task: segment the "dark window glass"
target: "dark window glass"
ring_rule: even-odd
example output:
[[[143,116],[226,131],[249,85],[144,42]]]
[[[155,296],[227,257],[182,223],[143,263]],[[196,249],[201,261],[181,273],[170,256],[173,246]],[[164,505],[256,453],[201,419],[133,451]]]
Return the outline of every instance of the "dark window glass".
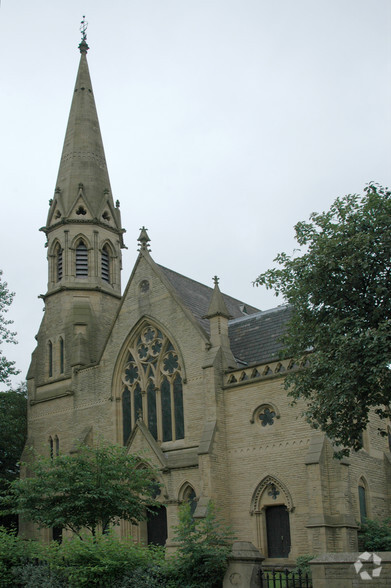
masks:
[[[149,381],[147,389],[148,409],[148,428],[155,440],[157,440],[157,422],[156,399],[156,394],[155,387],[152,381]]]
[[[362,485],[358,487],[359,499],[360,519],[361,523],[363,523],[367,517],[366,498],[366,494],[365,489]]]
[[[63,373],[64,371],[64,342],[62,338],[60,338],[60,373]]]
[[[172,439],[171,411],[171,396],[170,385],[166,377],[163,377],[161,384],[161,392],[162,414],[163,436],[163,441],[171,441]]]
[[[51,342],[49,340],[48,347],[48,367],[49,377],[52,377],[53,375],[53,347]]]
[[[62,542],[62,528],[60,527],[53,527],[52,530],[52,540],[55,541],[57,541],[60,545]]]
[[[139,383],[137,383],[135,388],[134,391],[134,402],[135,420],[137,420],[143,416],[142,402],[142,398],[141,389]]]
[[[196,500],[196,496],[195,492],[193,488],[189,487],[186,491],[184,496],[184,500],[188,502],[189,502],[190,506],[191,515],[193,516],[194,513],[196,508],[197,503]]]
[[[163,506],[160,507],[156,506],[152,506],[149,510],[153,512],[148,513],[147,524],[147,528],[148,544],[152,544],[164,546],[166,542],[167,538],[167,517],[166,508]]]
[[[59,456],[59,439],[57,435],[55,437],[55,455],[58,456]]]
[[[54,453],[53,446],[54,448],[53,441],[52,437],[50,437],[49,440],[50,456],[51,459],[53,459]]]
[[[80,241],[76,248],[76,277],[88,277],[88,251],[86,246],[84,242]]]
[[[128,441],[131,431],[131,411],[130,392],[128,388],[125,388],[122,397],[122,404],[123,426],[123,444],[126,445]]]
[[[173,383],[174,401],[175,425],[175,439],[184,439],[184,423],[183,404],[182,381],[181,377],[178,373]]]
[[[110,281],[110,263],[109,252],[107,246],[104,246],[102,250],[101,259],[101,276],[103,280],[109,283]]]

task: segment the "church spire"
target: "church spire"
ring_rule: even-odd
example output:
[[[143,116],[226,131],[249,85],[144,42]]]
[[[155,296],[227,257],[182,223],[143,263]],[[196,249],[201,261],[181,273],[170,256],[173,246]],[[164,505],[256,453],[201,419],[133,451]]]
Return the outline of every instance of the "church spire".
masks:
[[[84,16],[81,25],[82,38],[79,48],[81,54],[59,169],[54,197],[51,202],[47,223],[47,229],[57,222],[67,220],[75,214],[77,202],[81,195],[83,201],[78,220],[96,219],[100,221],[110,219],[112,228],[122,233],[119,209],[114,205],[101,134],[87,59],[88,48],[86,30],[87,24]]]
[[[50,206],[46,226],[41,229],[47,236],[49,269],[48,294],[56,293],[59,289],[100,290],[118,297],[120,293],[121,250],[124,246],[119,205],[119,201],[114,205],[96,107],[87,60],[87,24],[83,16],[80,30],[83,36],[79,45],[80,59],[60,163],[55,191],[53,197],[49,202]]]

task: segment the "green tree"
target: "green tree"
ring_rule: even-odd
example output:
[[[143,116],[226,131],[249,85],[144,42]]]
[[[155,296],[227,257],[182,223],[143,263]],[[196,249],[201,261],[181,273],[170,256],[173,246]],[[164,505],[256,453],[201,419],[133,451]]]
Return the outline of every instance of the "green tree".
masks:
[[[223,577],[228,565],[228,559],[234,538],[231,529],[222,523],[219,519],[213,502],[209,502],[205,517],[200,519],[193,518],[190,504],[186,503],[179,509],[179,524],[175,529],[176,533],[175,538],[178,543],[178,550],[174,561],[175,571],[178,586],[185,586],[189,588],[219,588],[222,584]]]
[[[16,344],[15,333],[10,331],[8,327],[13,321],[6,319],[4,315],[7,313],[12,302],[14,294],[9,291],[7,287],[7,283],[2,280],[2,270],[0,270],[0,342],[11,343]],[[7,360],[0,348],[0,383],[9,383],[9,375],[16,375],[20,372],[15,367],[15,362]]]
[[[32,476],[16,480],[11,485],[9,495],[5,500],[13,512],[35,522],[41,527],[54,527],[67,528],[80,536],[81,529],[88,529],[94,537],[99,528],[103,533],[112,525],[118,524],[120,519],[128,520],[135,524],[141,520],[145,520],[148,512],[154,512],[150,507],[160,505],[154,498],[157,486],[155,470],[145,466],[138,456],[126,454],[126,448],[102,443],[96,447],[81,446],[75,455],[60,455],[52,459],[36,458],[28,467]]]
[[[26,439],[27,431],[27,394],[25,382],[16,389],[5,392],[0,392],[0,495],[6,493],[10,482],[16,479],[19,474],[19,463]],[[12,526],[16,526],[17,522],[16,517],[11,515],[3,516],[1,506],[0,507],[0,514],[1,524],[7,527]]]
[[[309,222],[299,222],[295,227],[296,239],[301,249],[292,256],[280,253],[275,260],[279,267],[267,271],[259,276],[255,283],[275,290],[277,296],[281,294],[291,306],[292,314],[283,341],[285,357],[292,357],[301,369],[292,371],[286,379],[285,385],[294,400],[302,399],[306,401],[305,417],[316,428],[321,428],[334,441],[343,448],[339,454],[348,454],[348,446],[358,450],[362,445],[362,432],[367,426],[371,408],[383,419],[391,419],[391,291],[391,192],[387,189],[371,182],[365,189],[363,195],[348,195],[335,201],[328,212],[311,214]]]

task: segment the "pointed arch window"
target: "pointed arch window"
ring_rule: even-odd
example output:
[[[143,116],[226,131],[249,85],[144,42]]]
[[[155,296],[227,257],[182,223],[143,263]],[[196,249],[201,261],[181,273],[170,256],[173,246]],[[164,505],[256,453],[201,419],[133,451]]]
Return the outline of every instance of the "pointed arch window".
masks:
[[[183,493],[183,501],[189,503],[191,516],[193,517],[197,504],[195,491],[191,485],[188,485],[185,489]]]
[[[53,375],[53,346],[51,341],[49,341],[48,344],[48,371],[49,377],[52,377]]]
[[[63,276],[63,251],[60,244],[58,243],[55,250],[55,263],[56,281],[58,281],[62,280]]]
[[[82,277],[80,278],[88,277],[88,250],[86,245],[81,239],[76,248],[76,277]]]
[[[103,280],[109,283],[110,283],[110,260],[109,249],[107,245],[106,245],[102,248],[101,259],[101,276]]]
[[[366,483],[365,483],[363,478],[362,477],[359,481],[358,490],[359,508],[360,518],[360,522],[363,524],[368,516],[368,505],[367,500]]]
[[[60,373],[63,374],[64,372],[64,341],[62,337],[60,337],[59,344],[59,348],[60,366]]]
[[[159,441],[173,441],[184,438],[183,383],[180,364],[178,355],[169,339],[157,328],[149,324],[144,326],[134,341],[129,347],[126,361],[121,377],[123,386],[122,395],[123,441],[126,445],[130,434],[138,419],[142,419],[155,439]]]
[[[60,445],[58,436],[56,434],[54,439],[55,449],[55,453],[56,457],[59,456],[59,449]]]

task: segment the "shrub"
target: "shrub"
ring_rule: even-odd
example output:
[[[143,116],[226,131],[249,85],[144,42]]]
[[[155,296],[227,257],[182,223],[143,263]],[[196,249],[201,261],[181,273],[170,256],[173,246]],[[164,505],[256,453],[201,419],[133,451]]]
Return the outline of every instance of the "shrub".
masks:
[[[222,581],[228,564],[228,558],[233,540],[233,536],[231,530],[220,522],[217,517],[214,505],[211,501],[208,506],[205,518],[201,519],[193,519],[189,503],[184,504],[179,511],[179,524],[176,528],[176,534],[175,539],[179,542],[178,551],[175,558],[175,567],[174,574],[178,586],[189,588],[218,588],[222,585]]]
[[[13,570],[14,580],[20,586],[27,588],[66,588],[68,585],[64,577],[62,577],[59,573],[52,570],[47,563],[40,561],[28,562],[23,565],[15,567]]]
[[[94,538],[89,535],[84,536],[82,540],[75,538],[64,541],[61,545],[47,550],[47,560],[50,568],[60,574],[60,577],[65,577],[70,587],[81,588],[85,586],[107,586],[121,583],[124,575],[133,573],[136,569],[146,569],[153,565],[158,565],[164,562],[164,552],[162,548],[150,547],[135,544],[132,539],[119,540],[114,534],[98,535]]]
[[[13,568],[28,560],[30,558],[34,558],[36,554],[34,550],[34,544],[17,537],[14,531],[7,531],[4,527],[0,527],[0,586],[3,587],[9,586],[14,587],[19,585],[13,574]]]
[[[382,521],[376,521],[369,519],[365,519],[365,522],[361,526],[359,533],[359,539],[360,549],[373,552],[380,551],[391,551],[391,518],[387,518]]]
[[[314,560],[315,555],[307,554],[303,554],[305,555],[299,556],[297,557],[296,562],[296,566],[293,571],[294,573],[298,573],[301,572],[304,577],[307,573],[309,577],[310,575],[311,577],[311,569],[309,563],[313,558]]]

